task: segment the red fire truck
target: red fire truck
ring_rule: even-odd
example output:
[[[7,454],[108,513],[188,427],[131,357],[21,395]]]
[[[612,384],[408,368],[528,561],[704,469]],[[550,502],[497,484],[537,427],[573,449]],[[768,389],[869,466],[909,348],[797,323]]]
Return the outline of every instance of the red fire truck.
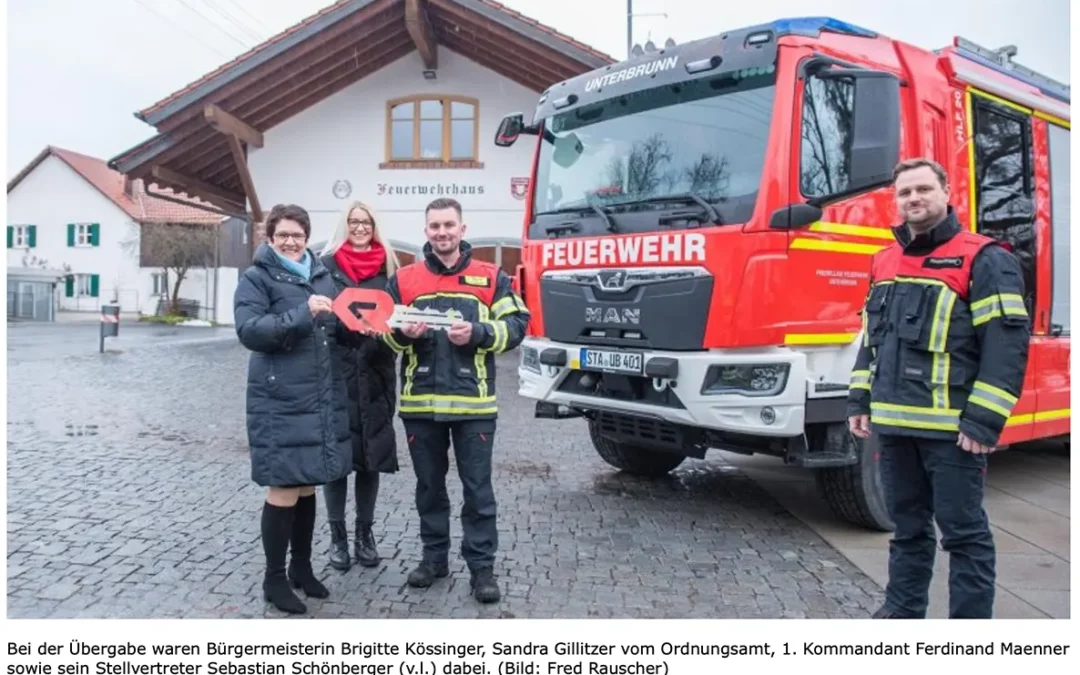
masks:
[[[890,188],[892,167],[902,158],[926,155],[948,168],[952,204],[962,224],[1008,242],[1022,263],[1033,334],[1025,388],[1000,442],[1005,445],[1068,435],[1070,422],[1069,215],[1070,88],[1011,61],[1015,48],[990,51],[958,37],[950,47],[928,51],[831,18],[785,19],[666,48],[641,51],[625,61],[556,84],[541,95],[531,123],[519,112],[503,118],[494,141],[505,148],[524,134],[538,136],[527,203],[517,285],[533,316],[519,363],[520,395],[537,400],[537,418],[585,417],[597,453],[619,470],[659,476],[711,448],[772,455],[814,471],[824,497],[840,518],[884,532],[893,528],[883,503],[874,442],[859,442],[846,430],[845,401],[857,347],[871,255],[889,243],[897,215]]]

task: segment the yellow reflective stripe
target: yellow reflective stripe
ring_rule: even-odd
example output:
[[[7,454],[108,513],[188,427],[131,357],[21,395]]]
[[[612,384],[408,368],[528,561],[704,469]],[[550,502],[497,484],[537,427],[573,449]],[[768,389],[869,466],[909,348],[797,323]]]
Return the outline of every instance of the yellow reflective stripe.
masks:
[[[894,280],[898,283],[915,283],[941,287],[950,290],[947,284],[941,280],[928,278],[903,276],[897,276]]]
[[[938,352],[944,351],[954,304],[957,296],[952,290],[946,287],[940,290],[932,319],[929,345],[929,351]]]
[[[1040,422],[1057,421],[1055,420],[1067,419],[1071,417],[1071,407],[1065,409],[1051,410],[1034,413],[1029,413],[1011,416],[1005,426],[1016,426]]]
[[[1056,125],[1060,126],[1066,129],[1071,129],[1071,124],[1070,122],[1056,116],[1037,110],[1034,112],[1034,116]]]
[[[969,403],[975,404],[992,411],[1007,419],[1010,415],[1010,410],[993,401],[989,400],[978,394],[973,394],[968,398]]]
[[[1000,307],[1000,303],[999,296],[995,295],[971,304],[970,308],[972,315],[972,322],[974,326],[978,326],[995,318],[1000,318],[1002,314]]]
[[[933,384],[932,401],[934,409],[946,409],[950,408],[949,375],[951,364],[951,355],[944,352],[934,352],[932,359],[931,381]]]
[[[818,334],[785,334],[784,344],[795,345],[847,344],[852,342],[857,338],[857,333],[826,333]]]
[[[525,306],[524,301],[516,294],[512,294],[494,303],[491,308],[491,312],[495,319],[499,319],[512,313],[521,311]]]
[[[481,349],[477,349],[474,355],[474,368],[476,373],[478,385],[478,393],[481,398],[487,397],[487,386],[486,358],[487,350]],[[481,325],[488,325],[489,311],[488,307],[478,302],[479,318]]]
[[[398,353],[404,352],[406,347],[402,345],[395,340],[391,332],[382,334],[383,341],[393,350]]]
[[[1007,293],[1009,294],[999,294],[1000,305],[1005,315],[1027,316],[1027,311],[1022,297],[1017,294]]]
[[[812,232],[816,232],[873,238],[889,240],[895,239],[891,230],[892,229],[830,222],[818,222],[810,225],[808,230]]]
[[[857,389],[870,390],[870,370],[858,370],[852,372],[850,388]]]
[[[468,415],[469,414],[493,414],[497,412],[497,407],[494,396],[476,397],[449,395],[432,395],[402,396],[402,403],[399,407],[399,412],[406,413],[435,413]]]
[[[1017,403],[1018,398],[1012,395],[1008,392],[1000,388],[980,381],[976,381],[973,386],[974,389],[999,398],[1005,403],[1011,407]]]
[[[886,247],[883,245],[830,241],[807,238],[796,238],[791,244],[791,250],[806,250],[871,255]]]
[[[1028,115],[1033,113],[1032,109],[1015,103],[1009,100],[974,87],[968,85],[968,91],[982,98],[990,100]]]
[[[405,396],[411,394],[414,375],[418,365],[418,360],[416,352],[411,344],[407,349],[409,361],[406,368],[405,377],[405,383],[402,390],[402,395]]]
[[[976,186],[977,188],[975,161],[975,141],[973,109],[973,99],[970,87],[965,93],[966,125],[965,143],[967,147],[969,191],[968,211],[970,219],[969,228],[971,232],[977,232]]]
[[[871,422],[875,424],[907,428],[948,431],[955,431],[959,429],[960,410],[942,408],[940,409],[880,403],[871,403]]]

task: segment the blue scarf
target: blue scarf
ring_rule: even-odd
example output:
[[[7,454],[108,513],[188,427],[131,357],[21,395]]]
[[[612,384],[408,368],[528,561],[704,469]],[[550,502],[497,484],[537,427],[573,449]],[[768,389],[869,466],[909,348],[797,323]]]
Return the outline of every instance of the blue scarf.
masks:
[[[306,281],[310,281],[311,273],[312,261],[310,253],[306,250],[301,261],[297,262],[287,258],[281,254],[276,249],[272,249],[285,268],[290,272],[300,277]]]

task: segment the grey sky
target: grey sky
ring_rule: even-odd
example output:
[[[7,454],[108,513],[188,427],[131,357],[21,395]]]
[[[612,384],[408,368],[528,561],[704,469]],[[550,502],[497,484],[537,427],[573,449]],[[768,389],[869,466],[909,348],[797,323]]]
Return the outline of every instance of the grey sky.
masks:
[[[8,178],[49,143],[106,159],[152,135],[154,129],[134,118],[132,113],[164,97],[267,38],[330,4],[332,0],[8,0]],[[634,14],[668,14],[634,18],[634,41],[662,43],[668,37],[683,42],[743,26],[807,14],[832,16],[932,50],[950,44],[957,34],[990,48],[1011,44],[1018,46],[1017,62],[1069,83],[1069,0],[1026,0],[1021,12],[1015,0],[905,0],[901,2],[854,0],[754,0],[710,2],[699,0],[634,0]],[[501,0],[505,4],[620,59],[626,54],[626,0]]]

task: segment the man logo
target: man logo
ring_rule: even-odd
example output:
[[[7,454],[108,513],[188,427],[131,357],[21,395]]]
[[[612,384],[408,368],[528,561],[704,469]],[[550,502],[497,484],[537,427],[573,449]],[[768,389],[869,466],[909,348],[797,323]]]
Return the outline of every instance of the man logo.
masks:
[[[586,307],[585,312],[585,322],[589,324],[625,324],[640,325],[640,309],[623,308],[621,311],[613,307],[606,308],[600,307]]]
[[[623,290],[626,278],[626,272],[623,270],[603,270],[596,275],[596,280],[601,289],[605,290],[614,291]]]

